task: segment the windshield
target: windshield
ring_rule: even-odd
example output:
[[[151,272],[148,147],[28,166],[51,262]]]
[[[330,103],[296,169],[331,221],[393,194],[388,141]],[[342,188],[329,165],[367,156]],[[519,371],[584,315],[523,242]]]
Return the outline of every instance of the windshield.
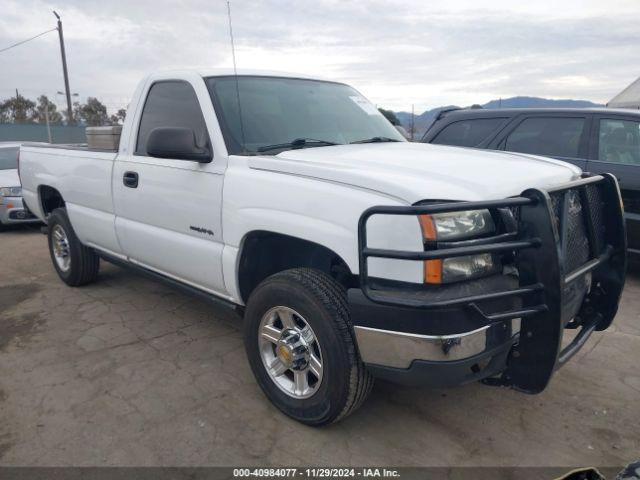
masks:
[[[206,80],[225,139],[230,154],[275,154],[288,149],[326,146],[332,144],[343,144],[377,138],[404,141],[402,136],[373,105],[355,90],[347,85],[321,81],[289,78],[241,76],[237,77],[238,87],[236,92],[236,77],[211,77]],[[238,105],[238,92],[242,121],[241,125]],[[313,139],[302,143],[300,139]]]
[[[0,147],[0,170],[17,169],[18,167],[17,163],[19,148],[18,146],[13,146],[9,147]]]

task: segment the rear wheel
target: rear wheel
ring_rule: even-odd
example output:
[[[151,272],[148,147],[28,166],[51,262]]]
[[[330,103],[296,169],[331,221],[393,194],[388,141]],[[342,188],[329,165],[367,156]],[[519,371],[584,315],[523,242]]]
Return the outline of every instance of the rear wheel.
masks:
[[[322,272],[309,269],[292,269],[272,276],[259,285],[249,299],[245,315],[244,334],[246,351],[254,374],[263,391],[276,407],[294,419],[310,425],[322,425],[339,420],[358,408],[371,390],[373,380],[359,358],[352,333],[344,288],[332,278]]]
[[[55,269],[61,279],[70,286],[81,286],[94,281],[97,277],[99,269],[99,257],[92,248],[84,246],[76,236],[64,208],[58,208],[53,211],[48,219],[48,241],[51,259]]]

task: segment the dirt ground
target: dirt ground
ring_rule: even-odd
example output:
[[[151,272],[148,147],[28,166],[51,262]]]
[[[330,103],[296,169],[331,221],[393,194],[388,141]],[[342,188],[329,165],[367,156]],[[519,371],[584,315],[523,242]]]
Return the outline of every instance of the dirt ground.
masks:
[[[276,465],[525,466],[624,465],[640,456],[640,275],[630,274],[617,320],[609,331],[594,334],[580,353],[557,374],[549,388],[537,397],[477,384],[449,390],[411,389],[378,382],[365,406],[341,423],[320,429],[303,426],[282,415],[267,401],[254,381],[245,357],[240,334],[240,319],[232,313],[103,262],[99,282],[83,288],[71,289],[58,280],[47,253],[46,238],[36,229],[14,229],[0,235],[0,464],[37,466],[156,465],[188,466],[217,465]]]

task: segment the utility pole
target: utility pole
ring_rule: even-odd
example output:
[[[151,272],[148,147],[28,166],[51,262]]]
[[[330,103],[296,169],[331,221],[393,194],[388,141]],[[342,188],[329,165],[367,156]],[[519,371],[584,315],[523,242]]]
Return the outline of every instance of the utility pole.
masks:
[[[62,24],[60,17],[54,10],[53,12],[57,19],[57,28],[59,35],[61,53],[63,70],[65,87],[67,104],[68,121],[69,125],[74,123],[69,83],[65,49]]]
[[[45,118],[47,130],[48,137],[48,141],[51,145],[52,141],[52,137],[50,125],[49,112],[49,106],[48,101],[45,107]]]

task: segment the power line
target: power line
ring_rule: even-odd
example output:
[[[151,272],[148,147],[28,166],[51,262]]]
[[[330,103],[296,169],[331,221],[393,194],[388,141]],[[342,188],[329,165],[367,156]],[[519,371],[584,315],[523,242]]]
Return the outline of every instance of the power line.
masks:
[[[41,33],[25,40],[21,41],[9,46],[2,49],[0,49],[0,53],[1,53],[15,47],[23,44],[53,31],[57,30],[57,28],[53,28],[53,29],[48,30]]]

